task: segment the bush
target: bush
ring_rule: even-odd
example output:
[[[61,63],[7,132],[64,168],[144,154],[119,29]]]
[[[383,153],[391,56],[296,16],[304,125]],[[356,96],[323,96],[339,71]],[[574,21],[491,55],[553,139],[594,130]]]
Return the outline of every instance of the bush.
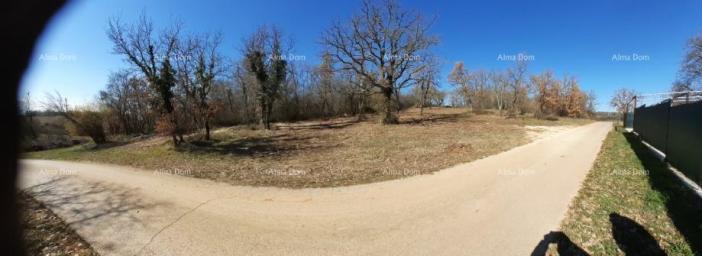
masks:
[[[559,117],[553,114],[548,114],[538,111],[533,115],[538,119],[540,119],[550,121],[558,121],[559,119]]]
[[[551,115],[547,116],[543,119],[550,121],[558,121],[559,119],[558,117]]]
[[[84,110],[77,110],[75,111],[71,111],[66,115],[69,121],[67,129],[70,134],[77,136],[89,136],[95,144],[102,144],[107,142],[103,124],[105,115],[102,111]]]
[[[170,118],[170,115],[161,115],[157,121],[156,120],[155,130],[157,134],[162,135],[171,135],[175,133],[176,132],[176,128]]]

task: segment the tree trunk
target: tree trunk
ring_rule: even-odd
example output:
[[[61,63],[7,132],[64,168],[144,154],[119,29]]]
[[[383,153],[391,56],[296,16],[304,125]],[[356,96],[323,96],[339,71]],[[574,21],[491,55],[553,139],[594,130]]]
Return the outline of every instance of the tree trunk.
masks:
[[[170,116],[170,120],[173,126],[172,137],[173,137],[174,145],[177,146],[182,142],[184,142],[183,135],[182,136],[183,130],[182,132],[180,125],[179,127],[178,121],[173,112],[173,111],[168,114]]]
[[[210,140],[210,128],[209,121],[208,119],[210,118],[205,118],[204,124],[205,128],[205,140]]]
[[[397,90],[393,89],[396,100],[397,107],[395,109],[398,115],[400,114],[400,111],[402,107],[400,104],[401,104],[400,98],[400,94],[399,90]]]
[[[266,129],[270,130],[271,128],[271,124],[270,126],[272,111],[273,104],[272,100],[267,103],[268,104],[266,108],[267,113],[266,114]]]
[[[384,109],[385,115],[382,121],[383,124],[398,124],[399,122],[398,118],[394,110],[393,95],[394,91],[392,87],[384,87],[382,90],[384,98]]]
[[[429,88],[428,86],[420,89],[423,89],[421,90],[422,92],[420,106],[420,117],[423,117],[423,112],[425,105],[426,104],[428,95]]]
[[[422,101],[420,103],[420,117],[423,117],[423,112],[425,105],[424,103],[425,101],[424,97],[422,97]]]
[[[131,134],[131,130],[129,126],[129,123],[126,118],[123,114],[120,114],[119,117],[120,121],[122,124],[124,134],[127,135]]]
[[[260,99],[259,102],[259,107],[257,108],[260,108],[259,112],[260,112],[259,124],[263,129],[267,129],[266,122],[267,124],[266,117],[267,112],[266,108],[267,104],[266,105],[265,99]]]
[[[28,115],[29,120],[30,136],[33,138],[37,138],[37,134],[35,130],[34,125],[33,115],[34,114],[30,113]],[[688,92],[688,96],[689,98],[689,94]]]
[[[233,95],[231,89],[227,89],[227,98],[230,112],[233,114],[236,113],[235,111],[233,99]]]
[[[357,121],[362,121],[366,119],[365,112],[366,105],[365,104],[366,99],[365,95],[360,95],[359,100],[359,108]]]
[[[200,106],[200,115],[202,118],[203,125],[205,129],[205,140],[209,141],[210,139],[210,114],[208,110],[209,106],[206,104],[205,99],[201,99]]]
[[[503,114],[503,110],[504,100],[502,97],[501,93],[503,92],[499,91],[497,92],[496,93],[496,100],[497,106],[499,113],[500,116],[504,115]]]
[[[518,101],[519,93],[518,88],[515,88],[515,92],[513,96],[514,96],[513,101],[512,99],[512,104],[508,113],[508,117],[516,117],[517,113],[518,105]]]

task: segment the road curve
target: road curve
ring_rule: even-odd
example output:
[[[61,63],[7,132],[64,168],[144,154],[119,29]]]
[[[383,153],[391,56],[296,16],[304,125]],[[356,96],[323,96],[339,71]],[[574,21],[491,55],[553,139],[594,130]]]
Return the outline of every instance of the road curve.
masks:
[[[20,186],[31,191],[42,201],[64,219],[102,255],[467,255],[525,255],[530,253],[547,232],[555,230],[591,166],[606,135],[612,126],[610,122],[598,122],[563,131],[502,153],[447,169],[436,173],[377,183],[335,188],[299,189],[235,186],[205,180],[162,174],[121,166],[41,160],[21,160]]]

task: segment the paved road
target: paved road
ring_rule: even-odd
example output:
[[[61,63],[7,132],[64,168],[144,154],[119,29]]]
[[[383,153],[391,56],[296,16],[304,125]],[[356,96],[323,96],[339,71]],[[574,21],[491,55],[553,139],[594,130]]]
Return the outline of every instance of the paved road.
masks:
[[[234,186],[203,180],[154,173],[120,166],[37,160],[22,161],[21,186],[32,190],[103,255],[385,255],[528,255],[547,232],[555,230],[591,166],[610,127],[611,123],[599,122],[560,132],[503,153],[427,175],[378,183],[337,188],[301,189],[261,188]]]

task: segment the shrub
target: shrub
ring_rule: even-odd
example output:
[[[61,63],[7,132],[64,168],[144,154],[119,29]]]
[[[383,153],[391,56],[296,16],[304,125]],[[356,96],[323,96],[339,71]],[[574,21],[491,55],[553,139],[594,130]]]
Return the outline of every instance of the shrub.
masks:
[[[559,119],[558,117],[551,115],[547,116],[543,119],[550,121],[558,121]]]
[[[170,116],[166,114],[167,115],[161,115],[157,121],[156,120],[155,130],[157,134],[162,135],[171,135],[175,133],[175,127],[173,123],[170,118]]]
[[[104,144],[107,140],[103,125],[105,116],[104,112],[89,110],[75,110],[67,113],[67,117],[70,121],[66,128],[72,135],[83,136],[89,136],[95,144]]]

